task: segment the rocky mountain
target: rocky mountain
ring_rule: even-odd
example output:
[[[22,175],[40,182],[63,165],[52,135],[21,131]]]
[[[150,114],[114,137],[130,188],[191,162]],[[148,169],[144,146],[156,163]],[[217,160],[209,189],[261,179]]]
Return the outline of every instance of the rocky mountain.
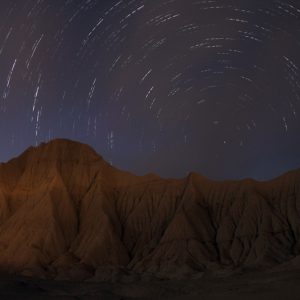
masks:
[[[168,278],[187,275],[196,272],[245,268],[267,268],[277,266],[300,267],[300,170],[291,172],[269,182],[259,182],[249,179],[241,181],[215,182],[194,173],[183,179],[164,179],[152,174],[140,177],[118,170],[107,163],[90,146],[66,140],[55,140],[35,148],[30,148],[17,158],[0,165],[0,269],[19,274],[60,279],[93,280],[106,280],[121,272],[133,274],[153,274]]]

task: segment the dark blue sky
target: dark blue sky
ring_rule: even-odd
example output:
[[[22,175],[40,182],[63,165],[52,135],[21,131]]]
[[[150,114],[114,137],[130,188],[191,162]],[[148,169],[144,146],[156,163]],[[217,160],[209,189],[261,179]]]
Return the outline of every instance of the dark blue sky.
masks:
[[[195,171],[214,179],[235,179],[249,177],[260,179],[270,179],[288,170],[300,167],[300,80],[299,76],[300,60],[300,1],[250,0],[175,0],[87,1],[71,0],[25,0],[16,2],[8,1],[1,5],[0,16],[0,161],[5,161],[19,154],[29,146],[58,137],[68,138],[90,144],[108,161],[117,167],[139,174],[153,172],[166,177],[184,177],[189,171]]]

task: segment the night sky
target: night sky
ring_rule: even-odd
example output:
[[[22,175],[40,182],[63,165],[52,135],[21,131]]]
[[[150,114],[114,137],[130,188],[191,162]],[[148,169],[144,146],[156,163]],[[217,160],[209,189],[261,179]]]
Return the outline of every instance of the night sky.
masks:
[[[30,146],[61,137],[88,143],[109,162],[117,167],[140,175],[153,172],[165,177],[185,177],[191,170],[214,179],[237,179],[248,177],[259,179],[270,179],[288,170],[300,167],[300,0],[171,0],[167,1],[155,0],[24,0],[20,1],[2,0],[0,8],[0,161],[6,161],[19,154]]]

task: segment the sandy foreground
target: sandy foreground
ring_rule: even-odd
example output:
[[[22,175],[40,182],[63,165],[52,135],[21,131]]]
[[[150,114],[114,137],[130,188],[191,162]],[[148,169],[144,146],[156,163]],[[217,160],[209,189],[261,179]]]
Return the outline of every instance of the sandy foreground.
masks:
[[[292,299],[300,299],[300,270],[295,270],[291,271],[237,273],[228,277],[226,274],[212,275],[206,275],[201,278],[194,278],[183,280],[152,280],[148,281],[145,279],[133,282],[130,282],[130,278],[127,278],[128,283],[124,282],[108,283],[103,283],[52,281],[20,277],[2,275],[0,285],[0,295],[1,299],[84,299],[88,300],[97,299],[118,300],[141,299],[166,299],[183,300],[206,299],[210,300],[219,299],[231,300],[240,299],[283,299],[287,300]]]

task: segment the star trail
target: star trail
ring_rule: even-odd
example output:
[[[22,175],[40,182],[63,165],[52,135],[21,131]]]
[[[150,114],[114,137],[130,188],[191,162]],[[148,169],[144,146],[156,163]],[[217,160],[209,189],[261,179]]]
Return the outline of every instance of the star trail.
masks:
[[[300,167],[300,2],[295,0],[280,1],[276,0],[166,0],[122,0],[118,1],[76,0],[25,0],[16,2],[6,1],[1,4],[0,17],[0,161],[6,161],[19,154],[31,145],[37,145],[55,138],[67,138],[90,144],[112,165],[140,175],[153,172],[165,177],[184,177],[192,170],[214,179],[237,179],[247,177],[259,179],[270,179],[288,170]]]

